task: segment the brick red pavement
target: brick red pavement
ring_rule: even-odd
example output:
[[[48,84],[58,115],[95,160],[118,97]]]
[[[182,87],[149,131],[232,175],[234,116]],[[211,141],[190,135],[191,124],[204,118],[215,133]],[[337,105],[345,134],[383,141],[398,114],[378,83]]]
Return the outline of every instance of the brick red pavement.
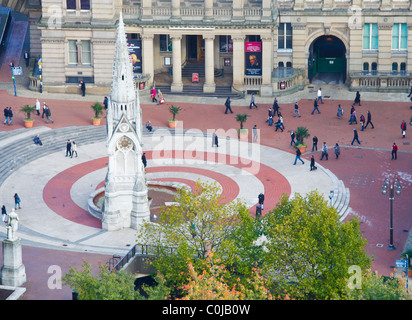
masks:
[[[335,161],[331,153],[330,160],[321,162],[325,167],[330,169],[350,188],[351,194],[350,206],[361,219],[361,229],[365,238],[369,241],[367,248],[368,254],[374,255],[373,268],[382,274],[389,275],[393,270],[394,260],[398,258],[407,235],[404,231],[411,228],[411,207],[412,203],[410,177],[412,170],[412,161],[411,130],[409,124],[406,139],[401,139],[400,124],[403,119],[408,122],[411,115],[410,103],[402,102],[371,102],[365,101],[357,109],[358,118],[362,112],[365,116],[368,109],[372,112],[372,118],[375,128],[360,132],[360,126],[356,124],[363,147],[389,149],[394,141],[398,144],[400,150],[397,161],[390,161],[390,152],[370,149],[343,148],[341,158]],[[313,108],[313,101],[305,99],[299,101],[302,118],[292,118],[293,104],[280,104],[286,127],[286,132],[274,132],[274,127],[268,127],[265,122],[269,104],[260,104],[257,97],[258,111],[244,106],[237,106],[236,101],[232,102],[233,114],[224,115],[224,105],[197,105],[189,103],[173,103],[184,108],[176,117],[184,122],[184,128],[197,128],[204,131],[211,128],[238,128],[239,124],[234,119],[235,113],[246,113],[250,116],[244,127],[251,129],[255,123],[261,130],[261,143],[270,146],[293,152],[288,131],[302,125],[308,127],[311,136],[315,135],[319,136],[319,146],[324,140],[330,146],[337,142],[341,145],[349,145],[353,136],[353,127],[347,124],[349,110],[352,101],[338,101],[325,99],[325,104],[320,105],[321,114],[310,115]],[[43,100],[51,107],[54,124],[46,124],[35,116],[36,121],[35,126],[44,125],[53,128],[76,125],[90,125],[93,114],[88,101],[50,100]],[[60,252],[25,247],[23,252],[26,268],[38,276],[44,275],[44,265],[50,265],[56,255],[62,261],[79,261],[78,254],[64,251]],[[399,172],[407,173],[401,176],[403,188],[402,195],[396,198],[394,209],[394,235],[396,251],[386,251],[389,235],[389,199],[380,193],[383,178],[388,174]],[[10,96],[6,91],[0,92],[2,106],[12,106],[15,111],[14,126],[1,125],[1,130],[11,130],[23,127],[23,115],[16,112],[17,107],[28,103],[34,105],[35,99]],[[167,126],[167,121],[170,115],[167,109],[170,102],[165,105],[142,105],[144,123],[149,118],[154,126]],[[344,111],[344,119],[336,119],[336,111],[338,103],[342,104]],[[26,299],[34,298],[27,292]],[[33,284],[28,281],[27,285],[31,289]],[[95,101],[100,101],[103,97],[97,97]],[[49,299],[51,295],[47,295],[42,299]],[[307,140],[311,147],[311,137]],[[376,244],[384,244],[381,249]],[[93,260],[94,254],[87,257]],[[45,281],[32,278],[32,281]],[[410,153],[401,153],[406,150]],[[42,257],[37,259],[37,254]],[[70,298],[66,294],[64,298]]]

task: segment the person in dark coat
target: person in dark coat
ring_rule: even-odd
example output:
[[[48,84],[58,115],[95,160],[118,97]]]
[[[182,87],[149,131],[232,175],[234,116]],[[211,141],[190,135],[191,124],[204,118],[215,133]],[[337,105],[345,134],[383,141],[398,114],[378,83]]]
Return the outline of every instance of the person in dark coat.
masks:
[[[316,99],[314,101],[314,108],[311,114],[312,114],[312,116],[317,109],[318,114],[320,114],[320,112],[318,108],[318,103]]]
[[[313,142],[312,153],[315,149],[317,152],[317,146],[318,140],[317,136],[314,136],[313,138]]]
[[[301,157],[301,152],[299,148],[296,148],[296,155],[294,163],[295,166],[298,159],[299,160],[303,163],[301,164],[304,164],[304,162],[301,158],[300,155]]]
[[[368,109],[367,117],[367,121],[365,126],[365,130],[370,123],[372,127],[373,130],[374,128],[374,126],[371,120],[371,114],[369,110]]]
[[[310,171],[316,170],[317,168],[315,165],[315,160],[314,155],[311,156],[310,167]]]
[[[360,98],[360,94],[358,90],[356,93],[356,94],[354,102],[354,106],[355,104],[359,104],[360,107],[361,105]]]
[[[144,152],[142,155],[142,162],[144,166],[145,169],[147,165],[147,162],[146,157]]]
[[[70,139],[68,139],[66,145],[66,157],[69,156],[71,157],[72,154],[71,149],[71,143]]]
[[[103,103],[106,110],[108,109],[108,103],[109,101],[107,96],[105,96],[104,99]]]
[[[24,53],[24,58],[26,63],[26,67],[30,66],[29,65],[30,58],[30,54],[26,51]]]
[[[276,96],[273,103],[273,116],[278,115],[279,115],[279,108],[280,108],[278,104],[278,102],[276,98]]]
[[[264,201],[264,197],[265,198],[263,193],[260,193],[258,196],[258,200],[259,204],[263,206]]]
[[[407,128],[405,120],[403,120],[401,124],[402,136],[402,138],[405,138],[406,134],[406,128]]]
[[[354,137],[351,143],[352,146],[354,142],[357,141],[359,145],[361,144],[359,140],[358,133],[356,129],[353,129],[354,133]]]
[[[230,98],[229,96],[226,100],[225,105],[226,107],[225,112],[226,115],[229,110],[232,114],[233,112],[230,105],[231,101],[230,102]]]
[[[82,96],[85,96],[86,88],[85,82],[82,80],[80,82],[80,87],[82,94]]]

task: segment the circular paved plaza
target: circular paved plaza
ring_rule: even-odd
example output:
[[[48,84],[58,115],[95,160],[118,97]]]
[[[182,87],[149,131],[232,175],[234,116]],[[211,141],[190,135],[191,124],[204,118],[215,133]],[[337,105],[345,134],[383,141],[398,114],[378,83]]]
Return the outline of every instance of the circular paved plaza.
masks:
[[[148,163],[146,170],[148,182],[193,186],[196,181],[216,182],[227,202],[238,198],[247,204],[253,216],[259,192],[265,193],[265,213],[274,207],[284,192],[292,196],[296,193],[304,194],[316,188],[328,201],[329,191],[334,190],[333,204],[337,209],[343,221],[357,216],[361,222],[361,230],[368,243],[366,250],[374,257],[373,268],[380,273],[389,275],[405,244],[411,227],[412,153],[410,134],[403,140],[400,134],[400,121],[411,116],[408,102],[384,101],[364,101],[357,111],[364,113],[371,109],[375,129],[368,128],[361,132],[359,125],[349,125],[345,116],[351,103],[348,93],[325,99],[325,104],[320,105],[321,114],[311,115],[314,94],[310,90],[299,95],[278,98],[287,130],[277,132],[266,124],[267,111],[272,101],[257,98],[258,109],[248,109],[249,100],[234,100],[232,104],[233,114],[224,115],[223,101],[216,99],[203,100],[199,98],[167,97],[167,105],[154,105],[142,96],[143,123],[150,119],[155,128],[153,135],[145,132],[143,141]],[[113,254],[123,255],[135,244],[136,230],[128,229],[112,232],[102,230],[100,221],[87,212],[88,197],[104,184],[108,160],[104,136],[99,136],[104,128],[90,128],[98,134],[89,133],[91,138],[80,140],[82,128],[90,127],[91,110],[90,104],[103,98],[68,96],[66,100],[56,95],[46,94],[40,97],[52,108],[54,123],[46,124],[41,117],[35,116],[35,129],[23,129],[22,115],[17,112],[19,105],[34,104],[37,93],[17,98],[2,90],[1,94],[3,103],[15,108],[15,118],[13,126],[2,125],[4,134],[0,137],[0,146],[4,179],[0,187],[1,202],[10,210],[13,206],[13,195],[16,191],[22,199],[22,209],[17,210],[20,218],[19,236],[23,241],[23,260],[27,275],[25,299],[71,299],[70,289],[50,290],[47,286],[48,268],[53,265],[59,265],[64,273],[69,265],[80,267],[83,258],[93,265],[107,262]],[[395,252],[387,251],[389,232],[389,200],[379,192],[385,177],[399,177],[403,188],[401,195],[395,199],[394,234]],[[293,165],[295,154],[290,144],[290,132],[298,126],[305,126],[309,129],[308,150],[302,157],[305,163]],[[343,153],[337,161],[330,149],[328,161],[320,160],[320,151],[311,153],[311,138],[315,135],[319,138],[318,151],[323,141],[330,147],[339,142]],[[183,124],[182,130],[172,132],[167,129],[168,108],[171,99],[184,109],[177,117]],[[247,113],[249,118],[244,126],[250,130],[249,141],[240,141],[229,133],[240,126],[233,117],[238,113]],[[79,140],[77,158],[65,158],[65,143],[67,139]],[[212,147],[211,129],[220,129],[219,148]],[[395,140],[400,148],[397,161],[390,159],[390,147]],[[45,146],[35,146],[30,142],[36,132],[45,138]],[[351,146],[353,126],[359,130],[361,145]],[[299,101],[301,118],[292,117],[294,100]],[[252,143],[252,127],[256,124],[260,131],[258,142]],[[339,102],[344,108],[344,119],[336,119],[336,107]],[[313,153],[319,170],[311,172],[309,168],[310,157]],[[5,228],[0,225],[0,233],[5,238]]]

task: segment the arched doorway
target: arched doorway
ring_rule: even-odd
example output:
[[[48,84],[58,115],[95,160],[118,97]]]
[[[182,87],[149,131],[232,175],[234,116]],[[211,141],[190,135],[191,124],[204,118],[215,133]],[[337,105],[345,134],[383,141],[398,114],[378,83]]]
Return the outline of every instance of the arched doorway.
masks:
[[[308,69],[308,78],[311,83],[324,83],[328,84],[345,83],[346,79],[346,49],[344,43],[337,37],[330,35],[323,35],[314,40],[310,46],[309,50]]]

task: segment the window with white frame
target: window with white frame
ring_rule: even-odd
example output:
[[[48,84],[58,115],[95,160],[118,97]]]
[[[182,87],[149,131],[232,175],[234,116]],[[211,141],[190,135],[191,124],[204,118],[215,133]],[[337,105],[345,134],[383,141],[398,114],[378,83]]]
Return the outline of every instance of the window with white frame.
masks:
[[[66,9],[69,10],[74,10],[78,9],[83,10],[90,10],[90,0],[66,0]]]
[[[363,30],[363,49],[366,50],[377,50],[378,48],[378,40],[379,32],[378,25],[375,23],[365,23]]]
[[[69,40],[68,43],[69,57],[69,61],[68,59],[69,64],[78,64],[78,53],[77,44],[77,40]]]
[[[160,35],[160,51],[163,52],[171,52],[172,50],[172,42],[170,38],[170,35]]]
[[[408,44],[407,45],[408,37],[408,31],[407,24],[405,23],[396,23],[393,25],[392,32],[392,50],[407,50]]]
[[[80,40],[82,41],[74,40],[68,40],[68,63],[70,64],[83,65],[90,65],[91,63],[91,44],[90,40]]]
[[[292,28],[291,23],[280,23],[278,29],[278,49],[292,49]]]

